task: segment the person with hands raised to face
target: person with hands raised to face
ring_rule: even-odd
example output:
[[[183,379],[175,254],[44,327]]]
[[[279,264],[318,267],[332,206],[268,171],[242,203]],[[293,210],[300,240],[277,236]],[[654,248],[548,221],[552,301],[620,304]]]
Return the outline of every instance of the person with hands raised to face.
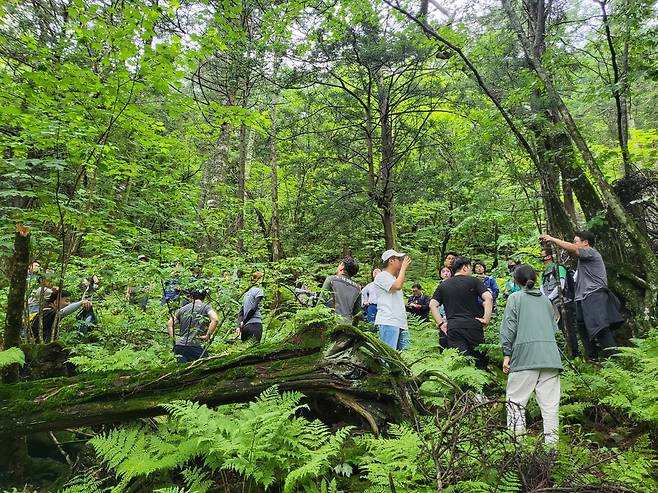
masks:
[[[375,278],[374,282],[377,289],[377,313],[375,319],[375,325],[378,331],[380,340],[396,350],[403,350],[410,343],[403,291],[406,272],[411,262],[409,257],[390,248],[382,254],[383,269]]]
[[[517,267],[514,272],[515,283],[523,289],[510,295],[505,308],[504,318],[500,330],[500,339],[504,357],[502,367],[503,372],[509,375],[506,390],[507,424],[509,429],[516,434],[525,434],[525,407],[533,391],[542,414],[545,444],[554,444],[558,438],[558,416],[560,393],[560,377],[559,373],[562,368],[559,351],[555,338],[557,327],[551,302],[535,286],[537,277],[533,268],[526,263]]]
[[[472,276],[471,262],[469,258],[461,256],[455,259],[453,265],[453,277],[445,280],[438,286],[430,303],[430,311],[440,330],[447,334],[447,343],[448,347],[456,348],[463,354],[474,358],[477,369],[485,370],[488,362],[487,356],[476,348],[484,342],[484,328],[489,324],[493,307],[493,296],[480,279]],[[440,304],[445,307],[445,318],[440,314],[439,309]],[[483,304],[478,303],[481,297]]]

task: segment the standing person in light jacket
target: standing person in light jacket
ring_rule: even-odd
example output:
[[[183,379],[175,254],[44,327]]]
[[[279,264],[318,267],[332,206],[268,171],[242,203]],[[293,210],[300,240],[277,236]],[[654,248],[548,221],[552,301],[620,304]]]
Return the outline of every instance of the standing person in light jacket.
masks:
[[[500,338],[504,356],[502,368],[504,373],[509,374],[506,393],[507,406],[507,427],[516,434],[523,434],[525,430],[525,408],[533,390],[542,415],[545,444],[554,444],[558,440],[561,361],[555,335],[557,327],[551,302],[535,286],[537,278],[534,268],[524,263],[514,269],[514,280],[522,290],[512,293],[509,297],[500,331]]]
[[[262,338],[263,327],[262,322],[262,315],[259,308],[264,296],[264,292],[261,285],[264,273],[260,272],[253,272],[252,277],[253,285],[244,293],[243,298],[242,307],[238,315],[237,324],[236,335],[240,337],[242,342],[246,342],[250,338],[259,343]]]

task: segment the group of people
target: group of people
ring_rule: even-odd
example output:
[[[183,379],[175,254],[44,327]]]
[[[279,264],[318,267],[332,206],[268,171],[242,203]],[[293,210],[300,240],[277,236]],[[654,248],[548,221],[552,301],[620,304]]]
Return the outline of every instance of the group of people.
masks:
[[[91,295],[100,281],[97,276],[92,276],[84,280],[81,284],[81,289],[83,293],[81,300],[72,303],[70,292],[52,285],[48,279],[49,272],[41,272],[41,263],[35,259],[28,268],[27,283],[30,290],[27,303],[26,326],[33,340],[38,343],[48,343],[57,338],[57,331],[59,322],[62,318],[77,312],[82,327],[90,327],[96,320],[91,299]]]
[[[577,258],[577,268],[574,274],[556,263],[548,245],[542,251],[543,270],[540,284],[533,266],[512,260],[508,265],[511,277],[502,291],[507,301],[500,329],[500,341],[504,356],[502,371],[508,375],[506,396],[508,427],[518,433],[525,432],[525,407],[533,391],[542,413],[545,443],[550,444],[557,442],[561,359],[555,336],[559,320],[565,330],[573,357],[579,355],[577,335],[581,338],[588,359],[607,357],[614,353],[616,344],[612,331],[623,322],[619,301],[608,288],[606,268],[601,255],[595,248],[595,237],[590,231],[579,231],[571,243],[545,234],[539,238],[546,245],[553,244]],[[486,266],[481,262],[472,263],[468,257],[448,253],[440,272],[441,280],[431,299],[424,294],[419,284],[413,284],[411,297],[406,304],[403,295],[403,287],[411,259],[406,255],[391,249],[381,254],[382,267],[373,271],[373,281],[362,289],[351,279],[359,270],[353,258],[345,258],[338,267],[336,274],[326,279],[322,289],[330,294],[329,302],[343,323],[351,323],[353,316],[363,309],[369,322],[373,323],[382,342],[397,350],[403,350],[410,342],[407,319],[408,311],[426,319],[428,310],[438,327],[441,346],[455,349],[474,359],[476,367],[485,370],[488,364],[487,355],[478,348],[484,341],[484,330],[489,325],[499,291],[495,278],[486,275]]]
[[[26,326],[32,339],[38,343],[49,343],[57,339],[60,320],[76,312],[83,328],[96,322],[91,298],[95,290],[99,288],[100,279],[94,275],[84,280],[80,285],[82,296],[78,302],[72,302],[70,292],[52,285],[48,280],[48,274],[41,272],[41,263],[35,259],[28,268],[27,280],[30,291],[27,304]],[[196,286],[188,290],[182,290],[175,279],[164,283],[163,295],[161,303],[169,307],[178,306],[170,309],[170,316],[167,322],[167,332],[174,342],[173,351],[179,362],[188,362],[207,356],[206,346],[211,339],[218,326],[219,318],[215,310],[205,301],[209,290]],[[263,330],[260,306],[264,296],[262,284],[263,273],[255,272],[252,276],[252,286],[243,294],[242,305],[237,319],[236,336],[243,341],[252,340],[260,342]],[[128,286],[125,293],[128,302],[145,310],[148,302],[148,290],[143,287]],[[148,257],[140,255],[137,262],[148,262]],[[192,271],[194,279],[200,280],[200,272]]]
[[[515,261],[508,264],[511,277],[501,292],[507,300],[500,329],[500,340],[504,357],[501,370],[508,375],[506,396],[508,427],[518,433],[525,431],[525,407],[531,394],[535,393],[543,418],[545,442],[550,444],[557,440],[561,360],[555,337],[559,322],[565,333],[572,355],[578,355],[578,336],[582,342],[587,358],[607,357],[615,352],[616,343],[612,331],[623,322],[619,301],[607,287],[607,274],[601,254],[595,249],[595,237],[589,231],[580,231],[571,243],[545,234],[539,238],[545,246],[541,254],[544,269],[539,280],[532,266]],[[441,348],[453,348],[473,359],[477,368],[486,370],[489,360],[479,346],[484,343],[484,330],[490,323],[499,293],[495,278],[487,275],[485,263],[472,261],[467,257],[449,251],[439,271],[440,281],[431,298],[424,293],[421,284],[413,283],[411,296],[405,301],[403,290],[411,260],[406,254],[390,249],[381,255],[381,267],[372,271],[372,281],[362,288],[354,279],[360,267],[352,257],[344,257],[334,273],[325,280],[316,302],[333,308],[341,323],[351,324],[358,313],[363,311],[368,322],[373,324],[381,341],[396,350],[404,350],[409,344],[408,313],[428,321],[430,313],[437,326]],[[188,362],[207,356],[206,347],[219,326],[219,316],[206,300],[207,290],[195,288],[170,316],[167,323],[168,334],[174,341],[173,351],[179,362]],[[38,266],[32,265],[30,274],[39,284],[28,300],[31,332],[37,342],[48,342],[56,338],[57,320],[78,310],[92,310],[92,302],[86,298],[72,304],[68,291],[52,289],[38,273]],[[263,334],[263,319],[260,307],[264,297],[263,272],[254,272],[250,288],[244,293],[237,321],[236,336],[242,340],[260,342]],[[577,258],[576,273],[556,263],[548,244],[553,244]],[[97,288],[98,278],[89,278],[86,290]]]

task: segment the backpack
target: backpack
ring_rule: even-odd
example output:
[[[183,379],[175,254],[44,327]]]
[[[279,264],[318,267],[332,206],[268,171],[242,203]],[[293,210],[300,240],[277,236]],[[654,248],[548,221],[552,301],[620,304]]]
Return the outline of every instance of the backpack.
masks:
[[[575,271],[572,269],[565,266],[567,272],[565,280],[565,286],[563,292],[563,296],[566,302],[570,302],[574,300],[575,296]]]
[[[78,327],[78,333],[85,334],[91,331],[98,323],[98,319],[92,306],[90,310],[81,309],[77,315],[76,314],[76,319],[82,323]]]

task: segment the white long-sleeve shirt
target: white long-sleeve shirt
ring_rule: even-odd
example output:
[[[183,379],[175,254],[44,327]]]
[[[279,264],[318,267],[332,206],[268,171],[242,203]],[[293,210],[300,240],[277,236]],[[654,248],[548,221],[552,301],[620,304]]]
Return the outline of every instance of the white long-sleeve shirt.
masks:
[[[370,304],[377,305],[377,290],[374,281],[365,286],[361,291],[361,295],[362,305],[366,305]]]

